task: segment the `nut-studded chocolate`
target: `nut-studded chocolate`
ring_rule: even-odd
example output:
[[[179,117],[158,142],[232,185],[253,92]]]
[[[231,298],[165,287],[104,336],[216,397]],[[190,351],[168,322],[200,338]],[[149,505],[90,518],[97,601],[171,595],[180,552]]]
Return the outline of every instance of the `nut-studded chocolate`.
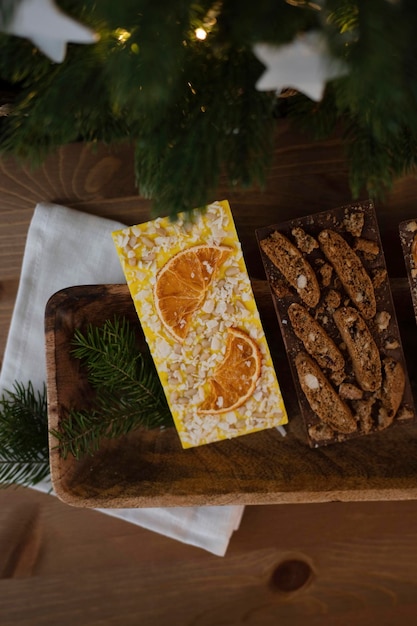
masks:
[[[373,285],[371,280],[362,263],[358,256],[341,236],[336,232],[330,229],[325,229],[320,233],[318,237],[321,248],[328,259],[333,266],[341,281],[346,291],[365,319],[370,319],[376,314],[376,303]]]
[[[319,416],[322,421],[336,429],[342,433],[351,434],[357,430],[357,423],[348,406],[340,397],[314,361],[306,353],[299,353],[295,360],[299,381],[305,395],[312,409]]]
[[[403,424],[415,416],[413,398],[410,385],[377,222],[372,202],[362,202],[273,225],[257,231],[263,261],[279,321],[309,442],[312,447],[322,446],[374,433],[397,424]],[[303,258],[316,271],[320,292],[318,302],[313,306],[306,304],[300,293],[290,287],[279,292],[273,290],[274,280],[282,276],[274,262],[264,251],[264,243],[278,232],[296,247]],[[346,418],[342,424],[337,424],[331,415],[339,409],[330,410],[330,397]],[[410,241],[408,248],[416,283],[415,295],[417,304],[417,262],[412,259],[413,248]],[[407,242],[417,234],[417,220],[406,226]],[[344,361],[344,366],[339,369],[340,359],[334,357],[336,349]],[[306,244],[319,241],[319,246]],[[332,353],[333,359],[326,359]]]
[[[303,306],[297,303],[293,303],[288,310],[290,320],[295,333],[302,341],[307,352],[316,360],[320,367],[329,369],[332,371],[338,371],[343,370],[345,363],[344,358],[340,351],[324,329],[309,313]]]
[[[260,242],[262,249],[306,304],[311,307],[317,306],[320,296],[320,290],[316,276],[310,264],[306,260],[296,246],[291,243],[288,238],[276,231],[271,234],[268,238]]]
[[[382,383],[381,362],[379,351],[367,325],[358,311],[352,307],[342,307],[335,311],[333,316],[341,336],[347,347],[352,362],[353,368],[357,382],[364,391],[375,391],[379,389]]]

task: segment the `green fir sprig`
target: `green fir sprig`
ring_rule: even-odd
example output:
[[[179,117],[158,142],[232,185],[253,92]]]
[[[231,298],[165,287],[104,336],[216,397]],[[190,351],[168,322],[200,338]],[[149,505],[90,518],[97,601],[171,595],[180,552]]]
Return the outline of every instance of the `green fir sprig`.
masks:
[[[16,382],[11,390],[5,390],[0,399],[0,487],[6,487],[12,484],[31,486],[35,485],[48,476],[49,472],[48,429],[46,388],[44,384],[42,391],[35,392],[31,383],[26,386]]]
[[[357,197],[366,191],[373,197],[381,197],[397,177],[416,170],[417,116],[417,84],[415,68],[417,55],[417,3],[412,1],[358,0],[327,0],[323,2],[264,0],[260,2],[197,0],[179,2],[134,0],[100,0],[59,0],[61,10],[94,30],[100,36],[94,45],[69,44],[64,62],[55,65],[30,40],[0,32],[0,81],[12,102],[10,112],[0,119],[0,153],[39,163],[59,146],[77,141],[114,143],[129,142],[133,148],[133,165],[140,195],[152,199],[153,214],[172,215],[211,203],[220,181],[228,183],[231,188],[264,187],[273,154],[275,132],[284,117],[297,129],[302,128],[314,138],[332,138],[337,127],[347,159],[352,195]],[[314,102],[301,92],[283,103],[274,90],[258,91],[256,83],[266,69],[254,53],[254,45],[261,42],[278,46],[294,42],[297,36],[310,31],[319,32],[330,53],[331,60],[342,63],[347,73],[328,81],[321,102]],[[20,0],[4,0],[0,4],[0,15],[9,15]],[[196,28],[204,28],[208,36],[201,41],[196,35]]]
[[[71,409],[53,434],[57,439],[60,453],[64,458],[71,454],[77,459],[86,454],[95,454],[104,439],[118,438],[140,427],[151,428],[161,428],[173,425],[172,418],[163,389],[150,354],[138,350],[135,333],[126,318],[116,318],[112,320],[107,320],[102,327],[96,327],[90,324],[85,333],[77,330],[74,336],[74,346],[73,355],[80,360],[86,369],[88,380],[94,390],[94,400],[91,408],[81,410]]]
[[[160,428],[172,426],[173,422],[160,381],[150,354],[141,352],[137,347],[136,333],[124,317],[106,321],[101,328],[89,325],[85,333],[77,330],[74,336],[74,356],[81,361],[94,394],[92,404],[88,409],[82,410],[69,409],[67,415],[56,430],[51,431],[58,441],[58,447],[63,457],[71,454],[77,459],[86,454],[92,454],[100,447],[102,440],[122,437],[137,428]],[[0,488],[12,485],[33,486],[49,476],[48,414],[46,385],[39,391],[35,391],[31,382],[26,385],[15,381],[13,390],[5,390],[0,398]]]

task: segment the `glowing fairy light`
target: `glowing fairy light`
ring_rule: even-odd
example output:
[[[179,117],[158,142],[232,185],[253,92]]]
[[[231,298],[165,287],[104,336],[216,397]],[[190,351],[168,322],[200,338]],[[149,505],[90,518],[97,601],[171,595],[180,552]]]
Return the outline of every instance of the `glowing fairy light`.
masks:
[[[204,28],[200,27],[195,30],[195,32],[196,38],[200,40],[201,41],[205,40],[207,36],[207,32]]]
[[[115,32],[118,40],[120,43],[124,43],[128,40],[131,35],[129,32],[124,29],[120,28],[117,28]]]
[[[205,40],[215,26],[217,22],[217,18],[220,13],[222,6],[223,2],[221,1],[215,1],[202,20],[201,25],[197,28],[194,31],[195,36],[198,40],[203,41]]]

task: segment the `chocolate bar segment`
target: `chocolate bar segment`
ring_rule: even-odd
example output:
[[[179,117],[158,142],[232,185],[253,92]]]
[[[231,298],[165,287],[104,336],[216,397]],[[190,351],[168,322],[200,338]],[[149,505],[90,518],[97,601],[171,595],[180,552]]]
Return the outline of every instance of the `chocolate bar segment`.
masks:
[[[339,442],[379,431],[415,417],[414,404],[373,203],[369,201],[350,205],[259,229],[257,235],[260,250],[292,372],[309,444],[313,447]],[[305,301],[297,286],[303,279],[302,267],[312,268],[320,292],[315,303]],[[273,258],[280,254],[279,248],[274,250],[273,241],[285,237],[302,258],[290,271],[282,265],[290,262],[281,254],[279,263]],[[309,277],[310,284],[314,284],[314,278]],[[415,267],[417,281],[417,255]]]
[[[400,238],[411,294],[415,317],[417,323],[417,218],[400,222],[399,229]]]
[[[286,410],[250,282],[230,207],[226,200],[208,205],[204,211],[196,210],[193,215],[179,214],[175,221],[163,217],[116,231],[112,236],[141,325],[167,398],[182,447],[187,448],[203,445],[287,424]]]
[[[288,283],[294,288],[305,303],[310,306],[316,306],[320,297],[320,291],[316,275],[308,262],[297,248],[287,238],[277,231],[275,231],[267,238],[260,242],[263,251],[280,271]]]

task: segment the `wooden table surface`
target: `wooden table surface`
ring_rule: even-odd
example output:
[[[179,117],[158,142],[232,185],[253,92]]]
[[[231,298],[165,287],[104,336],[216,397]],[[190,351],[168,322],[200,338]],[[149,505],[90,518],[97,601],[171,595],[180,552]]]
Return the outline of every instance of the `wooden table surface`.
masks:
[[[54,497],[21,488],[0,491],[0,625],[154,625],[177,624],[192,626],[303,624],[318,625],[389,625],[410,624],[417,618],[417,501],[267,505],[246,507],[240,528],[232,537],[226,557],[221,558],[92,510],[69,507]],[[75,144],[61,149],[36,170],[7,159],[0,162],[0,356],[4,349],[17,290],[27,230],[37,201],[50,201],[133,224],[149,216],[150,203],[138,197],[134,181],[131,147],[88,146]],[[265,190],[231,191],[222,180],[216,199],[228,198],[234,211],[251,277],[259,278],[263,276],[252,228],[349,203],[348,170],[338,138],[315,144],[306,137],[293,132],[283,122],[277,130],[275,158]],[[417,217],[417,182],[410,177],[398,181],[384,201],[376,205],[389,270],[392,277],[405,275],[397,233],[400,220]]]

